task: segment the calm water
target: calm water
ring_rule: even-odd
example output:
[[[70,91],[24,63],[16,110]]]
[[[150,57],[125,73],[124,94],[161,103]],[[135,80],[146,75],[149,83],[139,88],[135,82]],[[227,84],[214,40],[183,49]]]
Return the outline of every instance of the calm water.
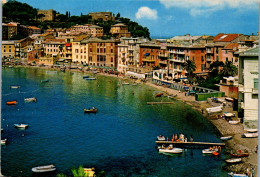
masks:
[[[181,102],[175,101],[174,105],[145,105],[149,101],[172,101],[167,98],[155,98],[154,95],[159,92],[147,86],[120,85],[119,79],[102,76],[98,76],[96,81],[86,81],[82,79],[83,73],[58,72],[57,74],[46,73],[47,70],[31,68],[3,68],[2,73],[2,127],[5,129],[1,139],[7,138],[10,143],[2,147],[2,174],[9,176],[33,176],[31,168],[36,166],[54,163],[57,168],[57,173],[65,173],[70,174],[70,168],[82,165],[86,167],[95,167],[97,171],[102,170],[106,171],[107,176],[158,176],[162,177],[173,176],[222,176],[223,157],[202,156],[201,149],[188,149],[181,155],[168,156],[158,153],[155,144],[156,136],[162,134],[170,137],[174,133],[183,133],[187,135],[193,135],[194,141],[202,141],[219,142],[216,131],[200,114]],[[96,106],[100,111],[96,114],[84,114],[82,109]],[[29,128],[25,130],[17,130],[12,126],[16,123],[29,123]],[[37,96],[37,103],[24,103],[24,98]],[[18,100],[18,106],[8,106],[4,103],[11,100]],[[21,85],[21,89],[10,89],[9,85]],[[48,83],[40,83],[44,79],[50,79]]]

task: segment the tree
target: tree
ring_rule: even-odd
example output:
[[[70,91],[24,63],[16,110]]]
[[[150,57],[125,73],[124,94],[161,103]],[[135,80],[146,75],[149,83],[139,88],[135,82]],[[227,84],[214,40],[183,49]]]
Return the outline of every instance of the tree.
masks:
[[[120,17],[120,13],[118,12],[115,18],[115,19],[119,19]]]
[[[189,83],[192,83],[192,79],[193,73],[196,69],[196,66],[194,62],[190,60],[186,60],[184,64],[184,67],[183,67],[188,73],[188,77]]]
[[[225,77],[229,76],[233,76],[237,75],[237,67],[234,65],[233,64],[231,61],[226,61],[226,62],[223,66],[223,68],[220,73],[221,73],[221,75]]]
[[[73,173],[73,177],[88,177],[88,175],[84,172],[84,168],[81,166],[78,167],[80,168],[75,168],[71,169],[72,173]]]

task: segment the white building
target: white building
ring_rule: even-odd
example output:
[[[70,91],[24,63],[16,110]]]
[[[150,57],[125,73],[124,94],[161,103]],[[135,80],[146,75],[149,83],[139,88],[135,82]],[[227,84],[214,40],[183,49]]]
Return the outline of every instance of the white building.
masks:
[[[240,110],[243,114],[243,121],[244,129],[258,128],[258,81],[259,73],[258,64],[259,48],[257,47],[252,49],[239,53],[239,103]]]

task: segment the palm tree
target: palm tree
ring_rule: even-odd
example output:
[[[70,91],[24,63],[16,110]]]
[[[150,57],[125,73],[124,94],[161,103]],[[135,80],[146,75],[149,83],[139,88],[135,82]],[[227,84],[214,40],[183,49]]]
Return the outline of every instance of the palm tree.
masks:
[[[184,64],[184,67],[183,67],[188,73],[188,77],[189,83],[192,83],[192,77],[193,73],[196,69],[196,66],[194,62],[190,60],[186,60]]]
[[[222,75],[226,77],[227,76],[233,76],[237,75],[237,67],[234,65],[233,64],[231,61],[226,61],[226,63],[225,63],[221,72]]]

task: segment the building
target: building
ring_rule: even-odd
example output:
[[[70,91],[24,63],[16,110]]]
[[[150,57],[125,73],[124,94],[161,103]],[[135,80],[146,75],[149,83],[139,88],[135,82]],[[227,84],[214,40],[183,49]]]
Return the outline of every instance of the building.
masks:
[[[118,38],[124,37],[128,38],[131,37],[131,33],[129,32],[128,31],[128,26],[123,24],[124,23],[117,23],[119,24],[112,25],[110,31],[110,33],[114,36]]]
[[[84,42],[84,39],[88,39],[90,37],[87,35],[82,35],[80,36],[79,36],[74,39],[73,38],[72,45],[72,52],[71,50],[72,57],[72,61],[73,63],[88,64],[88,44]]]
[[[250,49],[239,53],[239,107],[239,112],[242,113],[244,129],[258,128],[258,89],[259,67],[259,63],[258,59],[259,55],[259,47],[255,47],[257,48]]]
[[[224,92],[225,94],[225,96],[232,98],[238,99],[238,77],[234,77],[230,76],[231,77],[222,77],[224,78],[220,81],[219,86],[219,90],[220,92]]]
[[[114,21],[115,19],[114,13],[113,15],[112,12],[94,12],[87,14],[92,17],[93,20],[97,20],[110,21],[108,20]]]
[[[220,33],[214,37],[213,40],[214,43],[223,44],[232,43],[236,43],[242,40],[245,40],[246,38],[247,37],[241,34],[228,34]]]
[[[43,42],[44,44],[44,52],[45,56],[49,57],[47,58],[55,57],[60,56],[58,57],[63,57],[64,55],[64,51],[63,49],[65,45],[66,44],[65,39],[47,39]]]
[[[52,9],[48,10],[38,10],[38,16],[43,16],[39,18],[41,19],[40,20],[41,22],[46,21],[55,21],[56,15],[56,11]]]
[[[33,44],[34,43],[34,39],[30,38],[31,37],[28,37],[24,38],[20,40],[15,41],[15,58],[17,58],[21,59],[21,57],[23,58],[22,62],[25,62],[24,57],[24,50],[25,52],[24,48],[25,48],[29,45]]]
[[[2,58],[14,58],[15,54],[15,42],[17,42],[13,40],[10,40],[6,41],[2,41]]]

